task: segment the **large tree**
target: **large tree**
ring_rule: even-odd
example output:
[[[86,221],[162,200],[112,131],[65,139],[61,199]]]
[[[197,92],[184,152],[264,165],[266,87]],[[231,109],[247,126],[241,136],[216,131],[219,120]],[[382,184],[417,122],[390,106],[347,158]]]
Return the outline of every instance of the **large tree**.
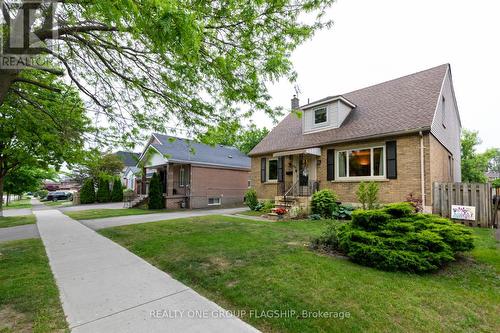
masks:
[[[270,131],[266,128],[259,128],[253,123],[247,126],[242,126],[238,120],[232,120],[230,121],[221,121],[217,126],[208,126],[206,131],[197,135],[196,140],[205,144],[216,145],[220,144],[223,145],[236,147],[246,154],[248,154]]]
[[[496,149],[489,149],[482,153],[476,151],[477,146],[482,142],[477,131],[463,130],[461,140],[461,164],[462,182],[474,182],[485,183],[487,180],[485,173],[488,170],[489,162],[496,153]]]
[[[123,160],[115,154],[108,152],[102,152],[98,149],[90,149],[85,152],[82,161],[73,167],[70,177],[82,184],[86,178],[91,178],[96,185],[100,178],[105,178],[108,180],[112,180],[117,176],[118,176],[125,166]]]
[[[44,180],[52,180],[56,178],[57,174],[52,168],[44,169],[27,165],[24,165],[13,170],[6,175],[4,182],[4,192],[7,193],[7,205],[8,203],[8,195],[10,194],[21,195],[26,192],[33,192],[40,189]]]
[[[57,92],[58,88],[37,79],[39,73],[49,73],[67,77],[86,97],[93,104],[92,109],[113,133],[100,131],[98,137],[104,141],[136,139],[140,128],[149,128],[164,132],[168,123],[171,130],[182,127],[195,131],[236,111],[236,106],[246,104],[251,111],[262,110],[272,115],[266,83],[285,77],[292,80],[296,77],[289,58],[293,50],[316,31],[331,24],[324,16],[326,10],[335,0],[223,0],[207,1],[191,0],[183,1],[131,0],[113,1],[91,0],[62,0],[42,1],[4,0],[2,4],[2,13],[6,22],[2,27],[4,41],[8,41],[13,27],[23,22],[28,23],[29,29],[39,40],[37,45],[42,65],[11,69],[0,69],[0,106],[21,85],[30,85]],[[22,10],[29,7],[40,15],[24,21]],[[21,48],[21,53],[28,53],[31,44],[25,43]],[[25,79],[25,72],[30,72],[31,79]]]
[[[57,170],[65,161],[69,164],[76,162],[82,157],[81,152],[83,147],[84,135],[89,129],[89,121],[86,117],[82,102],[76,90],[65,85],[62,81],[55,78],[53,74],[41,73],[36,79],[43,83],[57,88],[58,92],[24,83],[17,85],[0,106],[0,198],[3,198],[3,186],[6,177],[22,167],[47,169],[50,165]],[[23,73],[23,77],[31,79],[35,78]],[[2,209],[2,203],[0,199],[0,217]]]

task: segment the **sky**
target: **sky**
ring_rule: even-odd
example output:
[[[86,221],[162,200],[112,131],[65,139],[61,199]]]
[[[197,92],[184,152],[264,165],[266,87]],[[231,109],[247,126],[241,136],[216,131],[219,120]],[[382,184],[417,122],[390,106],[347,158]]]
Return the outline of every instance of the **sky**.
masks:
[[[318,32],[314,37],[297,48],[291,57],[298,76],[296,83],[300,89],[301,105],[306,103],[308,98],[313,101],[327,96],[341,94],[446,63],[450,63],[455,92],[463,128],[477,130],[483,141],[480,151],[490,147],[500,147],[500,103],[495,103],[500,96],[500,1],[488,0],[465,1],[461,0],[338,0],[328,11],[328,17],[335,21],[332,28]],[[269,86],[273,106],[282,106],[289,109],[291,97],[294,93],[294,84],[283,80]],[[272,128],[273,124],[265,115],[257,113],[251,118],[255,124]]]

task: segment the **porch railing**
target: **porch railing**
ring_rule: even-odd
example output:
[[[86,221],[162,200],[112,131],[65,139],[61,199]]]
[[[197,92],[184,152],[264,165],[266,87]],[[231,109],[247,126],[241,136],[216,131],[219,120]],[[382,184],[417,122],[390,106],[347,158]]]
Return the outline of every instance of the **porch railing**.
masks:
[[[285,196],[289,197],[293,196],[306,197],[310,196],[319,189],[319,182],[315,181],[309,181],[304,185],[300,185],[302,184],[298,181],[294,183],[290,182],[279,182],[277,185],[277,196]]]

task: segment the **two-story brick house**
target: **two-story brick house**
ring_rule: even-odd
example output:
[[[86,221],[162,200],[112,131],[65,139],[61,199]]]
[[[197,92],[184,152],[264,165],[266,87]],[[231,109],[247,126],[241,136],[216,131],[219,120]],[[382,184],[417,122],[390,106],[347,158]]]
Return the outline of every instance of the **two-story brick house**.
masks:
[[[292,100],[292,111],[249,154],[252,159],[251,173],[252,185],[257,191],[259,198],[272,199],[285,193],[289,196],[309,196],[317,189],[329,188],[338,194],[342,202],[357,202],[355,192],[361,181],[377,181],[380,185],[379,199],[382,203],[404,201],[410,193],[421,198],[428,211],[432,203],[432,182],[461,181],[460,158],[460,142],[461,124],[453,87],[450,65],[446,64],[440,66],[355,91],[325,98],[299,107],[299,101],[295,96]]]

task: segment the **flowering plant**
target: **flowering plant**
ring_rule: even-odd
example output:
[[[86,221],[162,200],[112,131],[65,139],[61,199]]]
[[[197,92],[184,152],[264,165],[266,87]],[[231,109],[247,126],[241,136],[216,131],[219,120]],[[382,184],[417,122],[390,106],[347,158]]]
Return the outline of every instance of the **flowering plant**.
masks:
[[[279,215],[283,215],[287,213],[287,210],[284,208],[280,208],[282,207],[274,209],[274,212]]]

